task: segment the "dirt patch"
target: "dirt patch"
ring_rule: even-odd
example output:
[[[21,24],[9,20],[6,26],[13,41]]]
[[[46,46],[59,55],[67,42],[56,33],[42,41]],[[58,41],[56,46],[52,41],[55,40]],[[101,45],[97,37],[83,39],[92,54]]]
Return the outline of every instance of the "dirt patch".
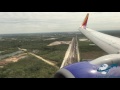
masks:
[[[20,60],[21,59],[26,57],[27,53],[23,53],[18,55],[17,55],[4,59],[0,61],[0,66],[1,68],[5,65],[12,62],[16,62]]]
[[[53,42],[46,46],[53,46],[61,44],[70,44],[72,42],[70,41],[57,41]]]
[[[47,39],[43,39],[46,40],[54,40],[58,38],[49,38]]]

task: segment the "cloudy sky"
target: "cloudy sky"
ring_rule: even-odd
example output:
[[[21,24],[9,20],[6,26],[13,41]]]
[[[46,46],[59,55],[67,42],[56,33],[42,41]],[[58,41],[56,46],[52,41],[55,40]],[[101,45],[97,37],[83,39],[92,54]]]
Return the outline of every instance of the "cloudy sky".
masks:
[[[21,33],[32,33],[49,32],[65,32],[74,31],[78,31],[78,27],[80,26],[83,21],[83,20],[87,13],[89,13],[88,27],[92,29],[99,30],[120,30],[120,12],[0,12],[0,34],[4,34]]]

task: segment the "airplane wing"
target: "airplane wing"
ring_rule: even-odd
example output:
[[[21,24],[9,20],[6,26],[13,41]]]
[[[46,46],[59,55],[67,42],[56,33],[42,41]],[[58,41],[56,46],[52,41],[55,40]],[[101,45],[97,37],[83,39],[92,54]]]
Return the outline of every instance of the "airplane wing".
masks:
[[[120,38],[116,37],[106,34],[99,32],[95,30],[93,30],[89,28],[87,28],[87,23],[89,15],[89,13],[88,13],[85,18],[82,24],[79,29],[80,29],[81,33],[83,34],[94,43],[106,52],[110,54],[116,54],[120,53]]]
[[[98,46],[102,49],[108,53],[110,54],[103,56],[102,56],[92,60],[93,61],[83,61],[74,63],[64,67],[57,71],[55,75],[53,76],[56,78],[120,78],[120,53],[119,55],[120,51],[120,38],[105,34],[91,29],[86,27],[87,25],[88,18],[89,14],[87,14],[82,24],[79,29],[80,29],[81,33],[82,33],[89,39]]]

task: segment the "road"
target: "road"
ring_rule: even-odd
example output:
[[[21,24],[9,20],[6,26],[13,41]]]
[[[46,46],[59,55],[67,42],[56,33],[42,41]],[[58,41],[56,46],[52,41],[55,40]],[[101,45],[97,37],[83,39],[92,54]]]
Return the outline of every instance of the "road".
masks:
[[[80,60],[80,55],[78,45],[77,36],[75,37],[73,37],[71,43],[70,43],[65,55],[65,56],[60,68],[64,67],[64,66],[77,62],[81,61]]]
[[[33,56],[34,56],[39,59],[43,61],[48,64],[57,68],[58,68],[60,67],[56,66],[57,65],[51,62],[49,61],[51,60],[47,60],[43,58],[42,57],[30,52],[28,53]]]

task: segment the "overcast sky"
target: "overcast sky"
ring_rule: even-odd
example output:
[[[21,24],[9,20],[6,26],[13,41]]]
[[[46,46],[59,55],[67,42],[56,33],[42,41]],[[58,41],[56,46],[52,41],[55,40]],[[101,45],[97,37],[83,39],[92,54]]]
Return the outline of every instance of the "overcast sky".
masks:
[[[79,26],[80,26],[83,21],[83,20],[88,12],[0,12],[0,34],[4,34],[19,33],[32,33],[49,32],[65,32],[74,31],[78,31]],[[88,24],[87,24],[89,28],[97,30],[120,30],[120,12],[89,12],[90,16],[89,14]]]

